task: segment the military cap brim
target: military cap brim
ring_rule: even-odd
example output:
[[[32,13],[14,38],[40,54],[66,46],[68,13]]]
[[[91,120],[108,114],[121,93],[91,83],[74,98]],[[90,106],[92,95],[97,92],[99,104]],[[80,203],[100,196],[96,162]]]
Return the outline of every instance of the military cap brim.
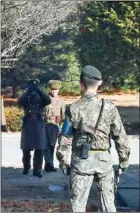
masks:
[[[61,81],[55,80],[50,80],[48,83],[49,88],[55,90],[62,88],[61,87]]]
[[[29,79],[28,82],[28,84],[40,84],[40,81],[37,79]]]

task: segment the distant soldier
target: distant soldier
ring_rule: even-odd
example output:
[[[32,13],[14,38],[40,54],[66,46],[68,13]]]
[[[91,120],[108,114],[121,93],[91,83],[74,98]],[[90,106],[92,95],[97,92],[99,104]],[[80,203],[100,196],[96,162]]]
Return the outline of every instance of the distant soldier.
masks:
[[[41,178],[42,176],[41,172],[42,168],[43,158],[43,150],[46,149],[46,137],[45,124],[43,114],[46,105],[50,104],[51,100],[48,95],[45,94],[41,89],[39,85],[40,81],[36,79],[34,80],[29,80],[28,82],[28,86],[27,90],[18,100],[18,105],[22,107],[24,111],[24,115],[22,127],[21,140],[21,148],[23,152],[23,167],[24,165],[23,173],[24,175],[28,174],[28,172],[31,166],[30,161],[31,156],[30,153],[31,150],[36,150],[34,151],[33,168],[33,175]]]
[[[2,96],[1,98],[1,130],[2,132],[6,132],[7,128],[6,130],[6,120],[4,110],[4,104]]]
[[[114,201],[114,176],[113,163],[110,151],[110,138],[114,138],[115,145],[119,158],[119,170],[124,171],[128,167],[128,163],[130,151],[128,143],[128,139],[126,135],[125,130],[118,111],[114,104],[110,101],[102,99],[97,95],[97,88],[101,85],[102,81],[101,73],[93,66],[86,66],[81,73],[80,80],[81,89],[83,92],[81,99],[71,104],[66,111],[66,118],[62,130],[57,153],[57,157],[60,163],[60,166],[64,174],[70,174],[70,196],[73,212],[85,212],[87,202],[89,194],[93,181],[96,181],[100,195],[101,209],[102,212],[116,212]],[[72,139],[72,152],[71,165],[67,165],[66,156],[69,151],[69,147],[71,146],[71,137]],[[71,172],[69,171],[71,166]]]
[[[45,111],[46,123],[46,130],[48,147],[47,148],[44,152],[45,166],[45,171],[48,172],[56,172],[57,170],[58,169],[54,168],[54,151],[58,136],[60,126],[65,117],[65,105],[64,101],[58,94],[61,87],[61,82],[57,80],[50,80],[48,84],[48,85],[50,89],[50,93],[49,93],[51,100],[51,104],[47,106]]]

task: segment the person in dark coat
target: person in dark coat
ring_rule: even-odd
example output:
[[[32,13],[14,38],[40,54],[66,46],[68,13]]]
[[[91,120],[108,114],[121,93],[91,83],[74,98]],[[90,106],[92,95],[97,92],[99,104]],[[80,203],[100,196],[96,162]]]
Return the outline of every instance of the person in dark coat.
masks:
[[[46,105],[50,105],[51,101],[50,97],[44,93],[41,89],[39,85],[40,81],[36,79],[34,80],[29,80],[28,83],[28,87],[26,92],[19,98],[17,102],[19,106],[23,108],[24,112],[24,113],[21,136],[21,148],[23,152],[23,160],[22,158],[24,168],[23,170],[23,174],[27,175],[31,166],[30,162],[31,154],[30,156],[30,151],[35,150],[34,152],[33,165],[33,175],[38,177],[42,177],[41,170],[42,170],[43,156],[43,150],[47,149],[47,144],[46,140],[47,140],[45,129],[45,124],[43,116],[43,113]]]

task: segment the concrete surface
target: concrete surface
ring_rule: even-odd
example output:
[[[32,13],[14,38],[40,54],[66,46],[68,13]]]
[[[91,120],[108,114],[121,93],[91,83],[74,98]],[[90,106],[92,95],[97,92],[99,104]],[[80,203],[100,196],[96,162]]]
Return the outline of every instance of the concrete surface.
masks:
[[[21,162],[22,156],[22,152],[20,149],[20,133],[2,133],[2,166],[9,166],[18,167],[22,167],[22,160]],[[128,138],[130,142],[131,155],[130,156],[130,164],[139,164],[139,136],[128,136]],[[115,149],[113,141],[112,142],[112,146],[111,151],[114,163],[114,164],[118,164],[118,158],[117,153]],[[58,169],[59,165],[59,164],[55,156],[55,165]],[[32,153],[33,155],[33,152]]]
[[[140,194],[139,167],[139,137],[137,136],[128,136],[130,143],[131,152],[130,159],[130,166],[129,170],[122,175],[120,179],[119,187],[118,191],[119,193],[120,205],[122,206],[124,205],[132,209],[135,209],[140,210],[139,207]],[[2,133],[2,167],[9,167],[22,168],[22,153],[20,149],[20,133]],[[46,173],[45,175],[40,182],[41,185],[45,183],[41,181],[45,180],[47,182],[46,187],[48,184],[55,183],[63,186],[68,183],[68,178],[63,176],[62,175],[60,170],[59,172],[50,174],[47,177]],[[118,164],[118,159],[116,151],[114,145],[113,141],[111,151],[114,162],[114,164]],[[58,169],[59,164],[55,157],[55,165]],[[32,175],[29,175],[28,180],[29,178],[29,180],[28,184],[31,180],[32,183]],[[63,198],[68,198],[67,194],[65,191]],[[4,176],[1,178],[5,180],[5,177]],[[18,181],[22,181],[24,179],[22,179]],[[21,168],[20,170],[19,169],[21,175]],[[8,183],[8,178],[7,180],[7,185]],[[95,194],[93,197],[95,198]],[[15,181],[14,179],[13,182]]]

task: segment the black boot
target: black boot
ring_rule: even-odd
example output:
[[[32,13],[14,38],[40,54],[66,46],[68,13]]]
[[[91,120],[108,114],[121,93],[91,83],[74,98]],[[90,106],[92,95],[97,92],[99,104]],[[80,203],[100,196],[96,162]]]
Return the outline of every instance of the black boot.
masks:
[[[57,172],[57,169],[55,167],[51,167],[50,170],[50,172]]]
[[[43,156],[43,151],[41,150],[36,150],[34,151],[33,166],[33,175],[40,178],[42,177],[41,170],[42,170]]]
[[[44,168],[45,172],[56,172],[58,170],[52,166],[48,164],[47,165],[46,164]]]
[[[30,167],[28,170],[28,168],[24,168],[23,171],[23,175],[27,175],[29,171]]]
[[[41,171],[34,171],[33,169],[33,176],[35,176],[41,178],[43,177],[41,173]]]
[[[55,169],[53,164],[54,158],[54,147],[53,146],[49,146],[49,150],[48,150],[44,153],[45,155],[45,166],[44,170],[47,172],[56,172],[57,171],[56,167]]]
[[[23,174],[26,175],[28,174],[30,167],[31,169],[30,161],[31,157],[30,152],[30,150],[23,150],[23,158],[22,159],[24,168],[23,169]]]

